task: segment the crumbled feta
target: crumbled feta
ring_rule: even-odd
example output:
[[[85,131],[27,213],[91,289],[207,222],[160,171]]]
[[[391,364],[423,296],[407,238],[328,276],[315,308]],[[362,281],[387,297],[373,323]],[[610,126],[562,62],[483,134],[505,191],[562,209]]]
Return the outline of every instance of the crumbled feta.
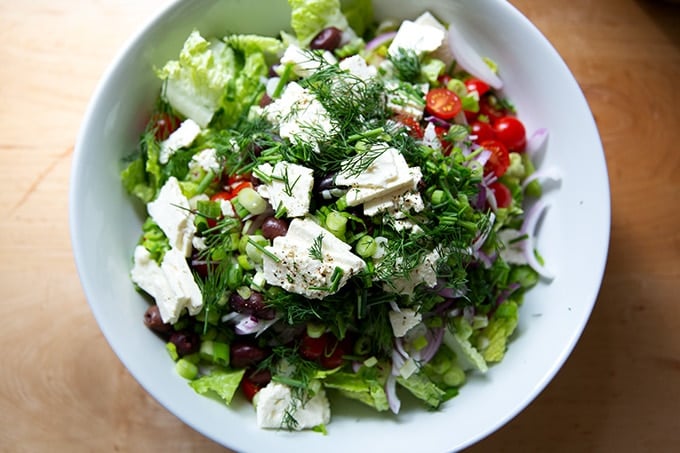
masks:
[[[134,265],[131,271],[131,278],[134,283],[154,298],[164,323],[175,323],[186,307],[190,314],[196,315],[202,307],[202,295],[194,279],[184,256],[175,249],[167,251],[160,266],[153,260],[148,250],[140,245],[135,248],[134,255]]]
[[[395,337],[400,338],[405,336],[408,331],[419,324],[422,320],[422,314],[410,308],[403,308],[399,311],[390,310],[389,315],[389,319]]]
[[[318,56],[313,56],[310,52],[304,51],[299,47],[297,45],[291,44],[285,51],[280,61],[281,65],[291,64],[293,68],[293,72],[300,77],[308,77],[312,75],[320,69],[323,63]],[[323,51],[322,58],[329,64],[336,64],[337,60],[333,54],[328,51]]]
[[[212,148],[208,148],[199,152],[193,156],[190,163],[190,167],[196,166],[201,168],[207,172],[212,171],[215,173],[219,173],[221,169],[221,166],[218,159],[216,149]]]
[[[398,54],[399,49],[411,50],[415,52],[419,57],[426,53],[435,51],[441,46],[445,36],[445,31],[422,21],[419,23],[407,20],[401,23],[401,25],[388,49],[388,54],[393,56]]]
[[[418,213],[423,211],[425,207],[422,197],[417,190],[417,186],[422,177],[422,173],[419,167],[410,167],[409,170],[412,180],[412,186],[409,187],[406,193],[401,188],[388,193],[383,196],[369,200],[364,203],[364,214],[371,217],[383,212],[387,213],[398,219],[402,219],[406,217],[405,213],[410,212]]]
[[[353,174],[357,162],[356,158],[344,162],[339,173],[335,179],[335,184],[339,186],[345,186],[350,187],[345,196],[348,206],[355,206],[382,197],[401,195],[413,186],[414,176],[411,168],[399,151],[384,144],[375,144],[372,149],[368,152],[366,158],[375,158],[363,171],[358,174]],[[376,158],[368,153],[379,153]]]
[[[295,144],[310,143],[314,148],[314,152],[319,152],[318,141],[328,137],[336,129],[329,114],[325,108],[310,91],[295,82],[291,82],[286,87],[281,97],[265,107],[264,112],[267,119],[279,127],[279,136],[288,139]]]
[[[375,66],[369,65],[363,57],[359,55],[354,55],[342,60],[339,64],[340,69],[348,72],[353,76],[361,80],[365,81],[369,80],[377,75],[377,70]]]
[[[336,291],[343,287],[350,278],[365,268],[366,264],[362,259],[352,253],[350,246],[310,219],[296,219],[291,221],[286,235],[275,238],[272,245],[264,248],[277,259],[274,259],[266,253],[263,257],[263,270],[266,281],[271,285],[281,287],[287,291],[315,299],[320,299],[332,294],[333,280],[337,279],[334,286]],[[320,254],[321,260],[313,252],[315,248]],[[336,269],[342,271],[339,276]]]
[[[230,200],[226,200],[222,199],[221,201],[220,199],[220,206],[221,212],[224,217],[229,217],[234,218],[238,217],[234,209],[233,205]]]
[[[422,262],[412,270],[408,278],[398,278],[384,285],[384,290],[400,294],[409,295],[413,294],[415,287],[422,283],[431,288],[437,284],[437,264],[441,256],[440,250],[437,247],[425,256]]]
[[[271,382],[257,393],[254,400],[258,427],[277,429],[284,427],[284,417],[288,414],[297,422],[291,427],[297,430],[307,429],[330,422],[330,404],[322,387],[308,400],[304,402],[293,398],[290,387],[280,383]]]
[[[313,170],[303,166],[283,161],[275,164],[274,167],[267,163],[258,166],[258,170],[264,174],[272,178],[271,182],[257,186],[256,190],[263,198],[268,199],[272,207],[276,210],[281,206],[286,209],[286,216],[291,218],[303,216],[309,212],[312,188],[314,183]]]
[[[419,121],[423,118],[425,107],[425,94],[429,89],[429,84],[412,85],[406,82],[390,80],[385,82],[386,105],[391,111],[397,115],[403,115],[411,117]]]
[[[191,119],[187,119],[182,122],[178,129],[172,132],[160,145],[160,154],[159,159],[160,163],[165,164],[168,162],[170,157],[179,149],[190,146],[196,138],[200,132],[200,127],[196,122]]]
[[[419,25],[432,27],[446,32],[446,27],[428,11],[427,11],[423,13],[417,18],[416,18],[414,22]]]
[[[176,248],[182,252],[187,257],[191,254],[192,240],[196,230],[194,223],[194,215],[190,209],[190,204],[188,200],[181,191],[178,180],[174,177],[170,177],[160,190],[158,197],[147,205],[148,212],[167,237],[172,248]]]

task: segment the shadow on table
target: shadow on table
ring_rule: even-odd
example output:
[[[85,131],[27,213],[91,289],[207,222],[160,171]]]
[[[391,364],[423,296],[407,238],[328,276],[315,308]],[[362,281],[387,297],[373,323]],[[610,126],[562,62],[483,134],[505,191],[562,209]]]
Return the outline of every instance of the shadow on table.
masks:
[[[642,9],[654,22],[665,35],[671,40],[675,47],[680,48],[680,0],[636,0],[636,2]]]

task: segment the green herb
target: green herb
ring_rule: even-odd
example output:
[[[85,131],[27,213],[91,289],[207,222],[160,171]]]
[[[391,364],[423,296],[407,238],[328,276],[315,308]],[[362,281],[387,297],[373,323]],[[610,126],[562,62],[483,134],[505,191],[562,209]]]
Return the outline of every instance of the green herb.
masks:
[[[395,54],[388,54],[388,60],[393,64],[397,76],[402,80],[409,82],[415,82],[420,75],[421,71],[421,64],[418,56],[413,49],[409,49],[399,48]]]
[[[313,259],[320,261],[324,261],[324,258],[322,250],[323,234],[319,234],[313,241],[313,243],[309,250],[309,256]]]

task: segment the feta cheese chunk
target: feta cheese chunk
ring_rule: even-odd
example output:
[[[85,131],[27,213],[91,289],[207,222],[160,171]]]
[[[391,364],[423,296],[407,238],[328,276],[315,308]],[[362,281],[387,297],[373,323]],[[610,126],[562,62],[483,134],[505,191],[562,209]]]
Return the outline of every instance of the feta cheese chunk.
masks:
[[[265,107],[264,111],[265,117],[279,128],[279,135],[297,144],[304,143],[311,143],[315,152],[319,152],[318,140],[322,140],[328,137],[336,128],[329,114],[325,108],[312,93],[295,82],[291,82],[286,87],[281,97]]]
[[[274,238],[273,245],[265,248],[275,259],[267,254],[263,255],[263,270],[266,281],[271,285],[281,287],[287,291],[313,299],[320,299],[332,294],[344,286],[350,278],[365,268],[366,264],[362,259],[352,253],[350,246],[310,219],[292,219],[286,235]]]
[[[389,109],[397,115],[405,115],[413,118],[419,121],[423,118],[426,104],[425,99],[425,94],[429,89],[428,83],[414,85],[401,81],[389,80],[385,82],[386,104]]]
[[[328,424],[330,420],[330,404],[324,391],[321,387],[312,398],[304,402],[294,399],[290,387],[283,384],[272,381],[257,393],[254,400],[258,427],[277,429],[289,426],[284,424],[284,418],[287,414],[293,418],[296,423],[290,427],[296,430],[308,429],[323,424]]]
[[[445,30],[430,24],[425,21],[417,22],[406,20],[401,25],[388,49],[388,54],[394,56],[398,55],[399,49],[410,50],[414,51],[419,57],[427,53],[437,50],[442,44],[446,34]]]
[[[192,240],[196,230],[194,223],[194,215],[190,210],[190,205],[189,200],[185,197],[181,191],[178,180],[174,177],[170,177],[160,190],[158,197],[147,205],[148,212],[167,237],[169,241],[171,248],[176,248],[182,252],[186,258],[191,254],[192,246]]]
[[[415,267],[407,278],[398,278],[384,285],[384,289],[397,294],[412,295],[415,288],[420,284],[424,284],[428,287],[433,288],[437,283],[437,264],[442,255],[439,249],[437,247],[423,258],[422,262]]]
[[[367,152],[366,158],[374,158],[367,168],[356,175],[354,168],[359,164],[356,157],[343,163],[341,170],[335,178],[335,184],[339,186],[348,186],[349,188],[345,196],[348,206],[355,206],[377,198],[397,195],[408,191],[413,185],[413,176],[412,171],[405,159],[397,150],[385,144],[375,144],[371,150]],[[379,153],[376,158],[368,153]]]
[[[291,64],[293,68],[293,72],[300,77],[308,77],[312,75],[320,69],[323,63],[318,57],[315,57],[308,52],[304,51],[299,47],[297,45],[291,44],[285,51],[280,61],[281,65]],[[322,58],[329,64],[336,64],[337,60],[333,54],[328,51],[323,51]]]
[[[391,192],[384,194],[386,195],[369,200],[364,203],[364,214],[368,216],[374,216],[381,212],[385,212],[398,219],[402,219],[406,217],[405,213],[410,212],[418,213],[423,211],[425,206],[421,194],[417,191],[417,187],[422,177],[422,173],[419,167],[410,167],[409,170],[412,180],[412,184],[405,193],[401,188]]]
[[[363,57],[359,55],[354,55],[342,60],[339,64],[340,69],[347,72],[358,79],[365,81],[369,80],[377,75],[377,71],[376,66],[368,65]]]
[[[192,275],[185,257],[177,249],[172,249],[166,252],[160,266],[153,260],[148,250],[140,245],[135,248],[134,255],[134,265],[131,271],[131,278],[134,283],[156,300],[163,323],[173,323],[177,321],[183,310],[187,308],[190,314],[195,315],[201,310],[203,302],[201,293]]]
[[[197,167],[201,168],[207,172],[212,171],[215,173],[219,173],[221,169],[221,166],[218,159],[216,149],[212,148],[206,148],[193,156],[190,163],[190,167]]]
[[[389,314],[389,318],[395,338],[399,338],[404,337],[411,329],[419,324],[422,320],[422,314],[417,312],[413,309],[409,308],[404,308],[399,311],[390,310]]]
[[[190,118],[181,123],[178,129],[171,133],[160,145],[160,153],[159,160],[161,164],[167,164],[171,156],[179,149],[190,146],[196,138],[200,132],[200,126]]]
[[[305,216],[309,211],[312,190],[314,182],[313,174],[313,170],[303,166],[283,161],[276,163],[274,167],[267,163],[258,166],[258,170],[264,174],[272,178],[271,182],[257,186],[256,190],[263,198],[268,199],[272,207],[276,210],[281,206],[286,209],[286,216],[291,218]]]

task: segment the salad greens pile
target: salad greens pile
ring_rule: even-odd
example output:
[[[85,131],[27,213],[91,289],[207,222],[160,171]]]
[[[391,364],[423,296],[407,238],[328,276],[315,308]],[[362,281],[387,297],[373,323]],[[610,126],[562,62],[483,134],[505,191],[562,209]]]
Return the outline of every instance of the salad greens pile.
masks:
[[[163,87],[138,147],[121,172],[124,187],[148,208],[130,277],[136,286],[153,299],[143,321],[163,338],[179,372],[199,394],[216,393],[228,404],[239,389],[255,404],[259,427],[324,430],[331,417],[327,393],[351,398],[381,411],[399,412],[400,392],[408,392],[433,409],[455,396],[471,372],[485,372],[490,364],[501,361],[517,324],[523,295],[538,282],[539,274],[530,264],[537,260],[525,223],[524,198],[540,198],[540,185],[530,177],[535,168],[525,150],[525,131],[512,105],[498,90],[458,66],[449,46],[447,28],[429,13],[402,23],[374,23],[370,0],[290,0],[292,33],[282,32],[280,38],[232,34],[218,40],[192,31],[176,59],[155,70]]]

